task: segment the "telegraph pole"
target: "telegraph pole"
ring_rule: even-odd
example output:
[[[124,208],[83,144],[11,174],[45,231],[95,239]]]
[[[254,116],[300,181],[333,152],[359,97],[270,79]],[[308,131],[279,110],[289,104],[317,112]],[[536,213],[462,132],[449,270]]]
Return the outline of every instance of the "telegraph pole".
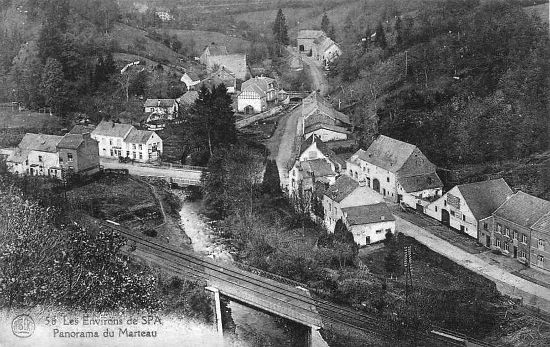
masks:
[[[404,247],[404,258],[403,258],[405,274],[406,294],[406,301],[408,302],[410,292],[411,294],[413,290],[412,276],[411,267],[412,258],[411,255],[411,247],[412,246],[408,245]]]

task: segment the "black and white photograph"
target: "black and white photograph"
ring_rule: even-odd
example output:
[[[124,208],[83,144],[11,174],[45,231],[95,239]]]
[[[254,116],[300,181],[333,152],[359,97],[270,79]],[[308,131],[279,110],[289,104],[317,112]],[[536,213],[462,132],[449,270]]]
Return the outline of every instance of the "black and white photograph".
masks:
[[[387,346],[550,347],[550,0],[0,0],[0,347],[342,347]]]

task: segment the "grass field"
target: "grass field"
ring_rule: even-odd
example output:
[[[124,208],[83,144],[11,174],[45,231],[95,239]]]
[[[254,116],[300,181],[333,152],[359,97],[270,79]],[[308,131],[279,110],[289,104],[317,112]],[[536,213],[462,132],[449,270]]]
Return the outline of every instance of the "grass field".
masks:
[[[157,62],[176,64],[179,62],[180,55],[159,42],[147,37],[147,32],[121,23],[116,23],[111,33],[118,43],[121,49],[126,52],[137,53],[141,56]],[[144,49],[137,49],[135,44],[139,41]]]
[[[49,128],[61,127],[59,118],[55,116],[51,116],[47,113],[41,113],[26,111],[23,112],[7,110],[0,110],[0,128],[30,128],[34,129],[46,127]]]
[[[546,4],[542,4],[533,6],[525,7],[525,11],[526,11],[530,14],[536,14],[543,22],[548,23],[549,23],[549,12],[550,8],[549,7],[549,3],[544,3]]]
[[[195,43],[194,48],[194,55],[199,56],[207,45],[213,42],[220,45],[225,45],[230,53],[243,53],[249,45],[248,41],[238,37],[231,36],[217,32],[197,30],[185,30],[169,29],[168,32],[172,35],[176,35],[181,42],[188,42],[192,39]]]

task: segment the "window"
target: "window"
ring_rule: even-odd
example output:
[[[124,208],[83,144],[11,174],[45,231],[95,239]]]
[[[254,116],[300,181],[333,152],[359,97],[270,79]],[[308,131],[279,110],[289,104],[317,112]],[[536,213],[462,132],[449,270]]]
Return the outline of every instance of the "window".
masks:
[[[376,234],[378,234],[382,233],[382,232],[381,228],[380,230],[376,230]]]
[[[133,159],[136,159],[136,152],[133,152],[132,155],[133,155]]]
[[[142,144],[139,144],[139,149],[141,152],[142,148]]]
[[[465,221],[466,221],[466,218],[464,214],[462,216],[462,220]]]
[[[453,210],[451,210],[450,213],[452,216],[455,216],[455,211]]]
[[[538,255],[537,260],[538,260],[538,264],[536,265],[540,266],[543,266],[544,264],[544,256],[540,255]]]
[[[510,230],[507,226],[504,231],[504,235],[507,237],[510,237]]]
[[[72,153],[68,153],[67,156],[69,162],[72,162],[73,161],[73,157]]]
[[[438,207],[436,205],[435,207],[435,211],[437,212],[438,211]]]
[[[539,239],[538,242],[538,248],[542,250],[544,250],[544,241],[543,239]]]
[[[113,153],[113,151],[114,150],[110,149],[110,156],[111,156],[115,155]]]
[[[63,163],[63,158],[60,157],[59,159],[60,163]]]
[[[501,233],[502,229],[502,227],[498,222],[496,225],[496,232]]]
[[[485,223],[483,223],[483,228],[484,230],[488,230],[488,223],[483,222]]]
[[[113,140],[109,139],[109,145],[112,145],[112,141]]]
[[[132,149],[135,150],[136,149],[136,145],[134,144],[132,144]]]
[[[127,151],[126,153],[126,157],[129,157],[130,155],[130,151]]]
[[[38,156],[38,161],[41,162],[43,161],[43,157],[42,156]]]
[[[391,228],[387,228],[389,229],[386,229],[386,233],[391,233]]]
[[[527,243],[527,236],[525,234],[521,234],[521,242],[525,244]]]
[[[496,239],[495,241],[495,245],[500,248],[501,246],[501,240],[500,239]]]
[[[518,239],[518,232],[515,230],[513,230],[513,239]]]
[[[444,201],[444,205],[446,208],[447,204],[447,202],[445,199]]]
[[[139,152],[139,159],[143,159],[143,157],[142,152]]]
[[[504,242],[503,248],[505,249],[503,250],[509,251],[509,244],[508,242]]]
[[[524,250],[520,250],[519,255],[520,258],[526,258],[526,256],[527,256],[525,251]]]
[[[388,176],[387,178],[387,182],[390,182],[390,178]]]

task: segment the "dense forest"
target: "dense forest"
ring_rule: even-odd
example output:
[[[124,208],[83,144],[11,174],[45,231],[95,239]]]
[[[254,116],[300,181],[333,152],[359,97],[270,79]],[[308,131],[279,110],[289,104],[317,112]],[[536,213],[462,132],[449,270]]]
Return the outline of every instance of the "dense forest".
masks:
[[[550,45],[547,26],[536,17],[528,15],[518,2],[465,0],[442,1],[438,0],[422,3],[416,12],[401,13],[394,7],[387,7],[376,26],[366,25],[366,14],[353,14],[345,24],[343,42],[344,54],[331,71],[334,98],[340,98],[354,116],[362,144],[367,146],[375,134],[382,133],[417,145],[436,163],[442,166],[458,163],[477,163],[518,158],[548,149],[550,116]]]

